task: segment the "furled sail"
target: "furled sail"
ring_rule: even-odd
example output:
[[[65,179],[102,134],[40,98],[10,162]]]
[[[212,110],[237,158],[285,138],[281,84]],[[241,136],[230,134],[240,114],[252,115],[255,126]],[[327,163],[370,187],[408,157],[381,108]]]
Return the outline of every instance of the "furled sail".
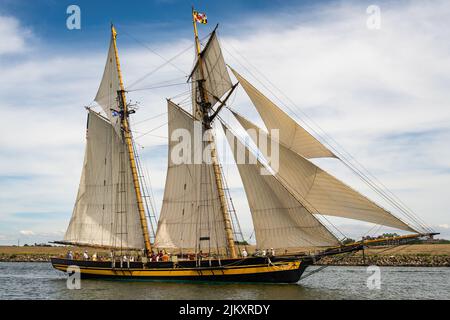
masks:
[[[308,159],[313,158],[330,157],[334,157],[336,156],[320,142],[303,128],[299,125],[289,116],[234,70],[230,68],[244,89],[259,113],[269,131],[273,129],[279,130],[279,139],[286,147]]]
[[[89,111],[88,122],[87,141],[83,169],[78,193],[73,214],[63,241],[74,244],[137,249],[144,248],[144,242],[139,214],[127,149],[121,138],[117,135],[112,126],[108,121],[93,111]]]
[[[209,40],[201,54],[202,58],[202,71],[198,62],[198,60],[193,70],[191,76],[193,95],[193,107],[198,108],[198,101],[201,101],[197,81],[204,80],[204,84],[203,86],[207,96],[208,101],[213,105],[232,87],[232,83],[226,67],[226,66],[215,30],[211,35]],[[194,112],[195,118],[200,119],[200,113]]]
[[[103,109],[107,117],[115,128],[117,133],[120,134],[120,117],[113,115],[120,110],[119,105],[118,97],[118,93],[121,89],[120,86],[120,82],[114,47],[113,39],[112,37],[109,49],[106,63],[103,75],[98,91],[96,95],[95,100]],[[113,37],[115,36],[114,32],[112,36]]]
[[[277,180],[275,176],[271,175],[262,175],[260,170],[264,167],[259,161],[255,164],[248,159],[251,155],[249,150],[237,139],[235,135],[224,126],[227,138],[233,152],[244,187],[247,197],[252,215],[255,232],[257,247],[262,249],[273,248],[336,246],[340,244],[338,240]],[[236,154],[239,152],[245,152],[245,156]],[[241,160],[245,160],[243,164]]]
[[[196,161],[199,155],[203,154],[202,141],[197,147],[194,140],[196,136],[195,123],[200,134],[200,141],[203,134],[202,125],[173,102],[168,101],[169,135],[169,159],[163,203],[154,246],[161,248],[174,248],[199,249],[205,252],[210,249],[223,249],[227,246],[225,229],[220,205],[220,201],[212,165],[203,161]],[[186,143],[186,149],[180,149],[180,143]],[[182,157],[181,162],[178,156]]]
[[[282,182],[296,197],[299,201],[313,213],[347,218],[370,222],[403,230],[417,232],[399,219],[367,198],[343,183],[308,160],[287,147],[281,142],[279,145],[279,154],[278,171],[276,175]],[[268,139],[265,143],[269,146],[271,137],[263,130],[248,120],[238,114],[233,112],[240,124],[247,130],[257,130],[259,138]],[[270,155],[264,154],[265,158]],[[251,135],[252,139],[256,138]]]

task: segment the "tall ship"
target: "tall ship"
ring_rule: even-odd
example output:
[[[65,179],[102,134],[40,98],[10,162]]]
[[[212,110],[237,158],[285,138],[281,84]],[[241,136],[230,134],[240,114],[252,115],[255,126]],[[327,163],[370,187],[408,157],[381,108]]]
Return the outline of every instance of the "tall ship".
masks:
[[[202,48],[197,29],[197,23],[206,23],[206,16],[193,11],[196,58],[189,79],[191,90],[192,112],[187,111],[172,100],[167,99],[168,134],[168,166],[162,208],[158,218],[149,209],[149,193],[144,177],[145,169],[139,158],[130,122],[136,111],[127,101],[127,95],[122,78],[115,27],[111,26],[111,40],[103,76],[95,100],[102,109],[100,113],[87,107],[87,136],[82,174],[72,217],[63,240],[55,242],[63,245],[94,248],[111,252],[106,259],[79,258],[71,256],[51,258],[52,267],[67,273],[76,266],[84,278],[244,282],[292,283],[298,282],[306,268],[326,256],[343,254],[362,250],[368,242],[398,241],[434,236],[434,232],[413,216],[409,222],[396,216],[310,161],[319,158],[333,158],[337,161],[342,160],[338,154],[317,139],[235,70],[226,64],[215,28]],[[258,255],[248,254],[249,246],[244,240],[235,208],[227,186],[217,151],[214,124],[225,131],[243,185],[253,221],[257,249],[270,251]],[[406,231],[406,235],[385,239],[359,241],[347,244],[324,221],[328,215],[363,221]],[[266,129],[261,128],[227,105],[229,99],[240,85],[262,118]],[[221,118],[221,110],[229,109],[241,127],[233,127]],[[252,133],[246,141],[237,132],[243,129]],[[238,82],[233,83],[231,73]],[[200,135],[200,142],[194,139]]]

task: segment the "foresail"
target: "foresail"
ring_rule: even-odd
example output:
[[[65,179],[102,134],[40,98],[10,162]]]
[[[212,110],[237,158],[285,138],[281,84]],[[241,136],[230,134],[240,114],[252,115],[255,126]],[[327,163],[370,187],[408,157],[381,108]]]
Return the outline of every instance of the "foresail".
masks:
[[[201,101],[199,94],[200,94],[197,83],[198,80],[204,79],[204,86],[206,93],[209,102],[213,105],[232,87],[232,83],[226,67],[216,32],[214,30],[207,44],[201,54],[202,58],[203,77],[198,61],[193,70],[191,76],[193,95],[192,93],[193,102],[193,106],[197,108],[198,104],[197,101]],[[198,112],[194,112],[195,117],[200,120]]]
[[[200,122],[194,120],[194,118],[172,102],[168,100],[169,136],[169,160],[162,208],[159,220],[155,243],[155,247],[160,248],[199,249],[207,252],[208,248],[224,250],[227,246],[225,230],[214,173],[213,166],[201,160],[197,162],[195,152],[200,150],[201,156],[202,142],[197,146],[193,140],[195,136],[195,124],[201,139],[203,130]],[[180,143],[185,144],[186,148],[180,149]]]
[[[96,95],[95,100],[103,109],[107,117],[110,121],[116,130],[116,131],[120,136],[120,117],[115,113],[120,110],[119,106],[118,97],[118,91],[121,90],[117,63],[116,60],[115,51],[113,42],[112,38],[108,52],[108,55],[103,75],[98,91]]]
[[[274,129],[279,130],[279,139],[288,148],[308,159],[313,158],[330,157],[334,157],[336,156],[320,142],[303,128],[299,125],[288,115],[266,97],[238,73],[234,69],[230,68],[250,98],[264,122],[268,130]]]
[[[279,143],[279,153],[278,170],[276,175],[279,179],[295,196],[300,202],[314,214],[318,214],[342,217],[364,221],[408,231],[417,232],[402,221],[361,194],[343,183],[308,160],[304,157],[296,153],[287,147],[283,143]],[[233,113],[241,125],[247,130],[257,130],[260,138],[267,139],[266,144],[270,145],[271,137],[263,130],[248,120],[236,113]],[[267,153],[263,156],[270,157]],[[252,139],[256,138],[251,135]]]
[[[233,152],[244,187],[252,215],[255,232],[257,247],[262,249],[273,248],[311,247],[332,246],[337,246],[341,243],[272,175],[262,175],[260,170],[264,167],[258,160],[256,164],[252,164],[249,158],[251,155],[249,151],[235,136],[231,131],[224,127],[228,141]],[[245,156],[236,154],[239,152],[245,152]],[[245,159],[244,164],[240,161]]]
[[[64,238],[65,242],[88,245],[121,248],[130,248],[139,249],[144,248],[144,242],[132,177],[131,169],[125,145],[116,133],[110,123],[94,112],[89,111],[87,141],[84,162],[77,198],[70,223]]]

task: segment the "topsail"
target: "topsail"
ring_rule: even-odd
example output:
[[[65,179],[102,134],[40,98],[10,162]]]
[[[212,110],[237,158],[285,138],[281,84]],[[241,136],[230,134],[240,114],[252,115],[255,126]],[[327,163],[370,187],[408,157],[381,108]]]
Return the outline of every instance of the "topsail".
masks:
[[[120,117],[118,115],[120,108],[118,98],[118,92],[121,90],[117,63],[116,60],[116,54],[114,44],[114,39],[112,38],[111,40],[103,75],[95,100],[101,107],[119,135],[120,135]],[[115,37],[114,31],[111,37]]]
[[[232,88],[232,83],[226,67],[216,32],[213,32],[201,55],[202,66],[200,67],[198,60],[192,72],[192,91],[193,107],[197,108],[198,104],[201,100],[199,87],[198,85],[198,81],[204,82],[203,85],[207,99],[211,103],[212,107],[226,92]],[[194,114],[197,119],[201,119],[199,117],[201,112],[199,110],[195,110]]]

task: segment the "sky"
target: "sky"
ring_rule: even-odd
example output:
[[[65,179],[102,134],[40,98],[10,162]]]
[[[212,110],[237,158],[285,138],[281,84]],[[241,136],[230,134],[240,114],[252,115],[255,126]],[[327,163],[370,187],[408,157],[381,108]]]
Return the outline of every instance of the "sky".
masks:
[[[40,1],[0,0],[0,71],[0,111],[3,116],[0,138],[0,245],[61,240],[71,216],[80,177],[84,150],[86,117],[85,106],[95,106],[93,100],[102,76],[110,34],[111,21],[117,26],[119,51],[128,98],[139,103],[139,109],[133,120],[136,141],[144,163],[149,172],[158,213],[161,207],[167,162],[166,98],[172,97],[181,103],[189,87],[184,83],[193,65],[194,54],[191,15],[191,5],[208,14],[208,25],[198,26],[202,40],[219,22],[218,32],[226,61],[307,129],[318,137],[349,153],[443,238],[450,239],[450,107],[450,3],[446,1],[226,1],[180,1],[176,0],[132,1]],[[224,171],[246,238],[252,239],[252,224],[241,181],[233,164],[226,160]],[[343,165],[335,160],[313,160],[319,165],[375,201],[381,200]],[[241,88],[230,100],[230,106],[258,124],[263,123]],[[344,219],[331,219],[333,224],[346,235],[355,238],[373,230],[370,224]],[[81,12],[81,30],[69,30],[66,25],[68,5],[79,5]],[[380,24],[378,29],[369,28],[367,22],[371,14],[366,11],[371,4],[380,8]],[[222,117],[233,124],[231,115],[225,110]],[[160,88],[161,83],[173,85]]]

